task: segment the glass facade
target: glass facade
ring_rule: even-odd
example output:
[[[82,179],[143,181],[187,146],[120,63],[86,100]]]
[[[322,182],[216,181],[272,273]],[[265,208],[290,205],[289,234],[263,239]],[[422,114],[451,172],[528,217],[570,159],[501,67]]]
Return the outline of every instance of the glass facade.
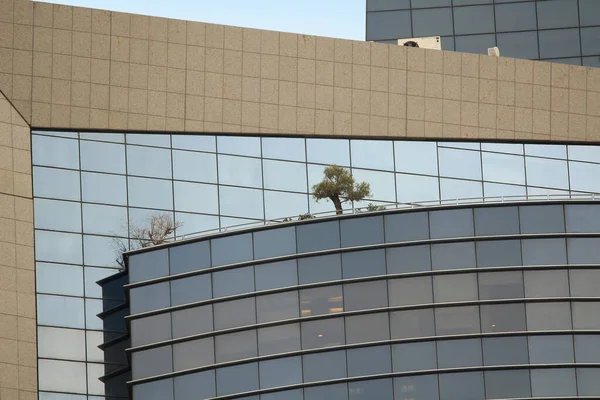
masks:
[[[597,40],[600,34],[600,2],[593,0],[367,0],[366,40],[390,43],[396,43],[396,39],[403,38],[435,36],[442,36],[442,49],[485,54],[490,47],[498,46],[502,56],[518,58],[532,59],[596,67],[600,67],[600,47]]]
[[[204,399],[225,396],[232,399],[378,399],[451,400],[597,396],[600,392],[600,270],[600,225],[597,220],[599,204],[569,201],[528,204],[461,206],[349,216],[323,221],[298,222],[208,237],[170,245],[167,249],[132,253],[128,257],[130,302],[153,304],[158,297],[166,301],[131,315],[133,399],[155,400]],[[173,303],[182,283],[202,277],[212,281],[212,297]],[[183,252],[192,259],[210,257],[210,266],[178,275]],[[234,293],[214,293],[223,272],[234,282],[254,282]],[[584,214],[595,220],[594,227],[583,232],[574,225]],[[320,266],[312,270],[312,283],[300,283],[301,268],[311,264]],[[413,249],[412,266],[404,270],[404,259],[397,250],[409,254]],[[326,243],[319,241],[319,230],[332,239]],[[413,234],[398,238],[399,228]],[[169,252],[169,257],[151,257],[158,252]],[[324,266],[331,267],[332,273],[320,273]],[[264,239],[279,237],[277,244]],[[259,272],[269,267],[269,277]],[[161,274],[147,274],[148,268]]]
[[[97,314],[121,301],[103,297],[97,281],[118,271],[116,238],[128,242],[128,226],[137,226],[153,213],[164,213],[183,223],[177,235],[228,227],[237,224],[333,210],[329,201],[315,202],[309,194],[310,187],[321,179],[323,169],[333,162],[350,169],[356,178],[371,183],[373,198],[353,205],[359,207],[374,203],[433,201],[500,196],[514,196],[600,192],[598,146],[455,142],[435,142],[226,136],[34,131],[32,137],[40,386],[41,400],[70,399],[66,394],[105,397],[104,386],[97,378],[104,374],[103,357],[97,346],[113,333],[103,331],[102,321]],[[513,250],[522,243],[508,240],[491,243],[438,244],[367,251],[351,256],[336,254],[301,258],[297,263],[284,260],[231,271],[217,271],[210,280],[205,277],[171,282],[169,296],[165,296],[163,284],[140,291],[153,294],[153,303],[131,301],[135,313],[223,297],[302,284],[365,277],[364,262],[373,263],[369,275],[438,269],[440,260],[457,269],[468,265],[498,266],[498,257],[508,265],[521,265]],[[262,258],[351,246],[369,245],[387,240],[396,241],[430,239],[426,212],[389,216],[401,220],[408,218],[413,227],[409,232],[400,224],[387,224],[382,232],[382,222],[377,217],[357,230],[353,219],[343,220],[341,237],[337,222],[315,228],[311,224],[298,227],[298,244],[290,240],[297,232],[293,229],[256,235],[252,244],[242,235],[212,241],[212,257],[204,249],[206,242],[152,255],[153,266],[131,276],[136,282],[166,275],[164,260],[172,259],[171,274],[250,260],[254,256]],[[494,218],[495,223],[461,227],[460,233],[448,229],[459,229],[433,213],[432,220],[440,219],[431,232],[432,238],[489,233],[492,226],[512,235],[516,228],[509,218]],[[562,256],[561,248],[549,241],[523,240],[523,256],[531,263],[543,264],[547,258]],[[300,292],[311,302],[310,315],[325,314],[330,308],[343,309],[341,301],[334,307],[328,304],[328,294],[314,287]],[[586,218],[567,218],[568,228],[581,233],[597,228],[597,223],[585,212]],[[275,309],[262,312],[260,321],[298,317]],[[69,380],[59,384],[52,374],[59,365],[73,371]],[[252,310],[254,306],[241,301],[232,310]],[[265,344],[265,354],[278,351],[278,344]],[[292,299],[276,296],[277,304],[291,304]],[[273,331],[257,333],[258,340],[277,334]],[[227,329],[233,322],[219,321],[217,329]],[[578,252],[584,260],[595,257],[591,252]],[[223,309],[214,308],[225,315],[232,312],[224,302]],[[577,241],[568,245],[586,249],[587,244]],[[360,300],[344,307],[363,307]],[[373,298],[374,305],[383,304],[383,299]],[[377,285],[368,289],[381,294]],[[340,292],[354,288],[338,286]],[[195,256],[193,263],[185,249]]]

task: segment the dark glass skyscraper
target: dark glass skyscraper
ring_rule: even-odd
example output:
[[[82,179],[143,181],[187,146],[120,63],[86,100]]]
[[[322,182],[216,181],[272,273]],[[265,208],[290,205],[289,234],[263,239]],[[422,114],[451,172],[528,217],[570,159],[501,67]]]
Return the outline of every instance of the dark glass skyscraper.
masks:
[[[366,0],[366,40],[393,43],[400,38],[432,36],[442,36],[442,49],[485,54],[490,47],[498,46],[502,56],[549,61],[595,67],[600,67],[600,1],[595,0]]]

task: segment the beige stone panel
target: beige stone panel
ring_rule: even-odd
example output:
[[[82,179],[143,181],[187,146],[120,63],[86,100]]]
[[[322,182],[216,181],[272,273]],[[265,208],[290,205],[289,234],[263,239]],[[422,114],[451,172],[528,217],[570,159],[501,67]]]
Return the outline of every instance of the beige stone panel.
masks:
[[[315,108],[315,104],[316,86],[312,84],[306,83],[298,83],[298,107]],[[313,131],[314,129],[314,123],[313,125]]]
[[[316,60],[316,64],[315,77],[315,81],[317,84],[334,86],[334,63],[329,61]]]
[[[303,34],[298,36],[298,58],[314,59],[315,57],[316,45],[316,41],[315,37]]]
[[[586,90],[587,86],[587,69],[588,68],[574,65],[569,65],[569,88],[572,89],[582,90]]]
[[[173,93],[167,93],[167,111],[166,116],[173,118],[179,118],[183,119],[185,116],[185,95],[181,94]]]
[[[242,99],[246,101],[250,101],[259,102],[261,93],[261,80],[258,78],[246,77],[242,77]]]
[[[461,97],[461,101],[478,102],[479,98],[479,79],[471,77],[462,77],[461,82],[462,84]]]
[[[339,135],[345,135],[349,132],[351,132],[351,118],[352,114],[351,113],[335,111],[334,114],[334,134]]]
[[[424,137],[425,135],[425,121],[419,121],[408,119],[407,122],[407,136],[412,137]]]
[[[465,102],[461,102],[461,125],[468,126],[478,126],[479,118],[479,114],[478,103]]]
[[[92,109],[90,112],[90,126],[92,126],[96,128],[97,129],[108,128],[108,111],[106,110],[102,110]]]
[[[426,72],[430,73],[443,74],[443,53],[437,50],[433,50],[425,49],[425,68]]]
[[[148,22],[149,24],[149,39],[152,40],[166,42],[168,39],[168,20],[165,18],[150,17]]]
[[[51,107],[49,103],[32,102],[32,124],[39,126],[46,126],[50,125],[51,111]]]
[[[27,102],[31,101],[32,89],[32,76],[14,75],[13,78],[13,82],[12,99],[16,107],[19,108],[17,105],[17,101],[20,100]]]
[[[14,3],[13,17],[13,21],[18,24],[31,25],[35,24],[33,19],[34,15],[34,3],[29,1],[18,1]]]
[[[239,27],[229,26],[224,26],[224,49],[242,51],[243,47],[243,28]],[[201,26],[202,32],[202,39],[204,36],[204,32],[205,28]],[[188,44],[190,44],[190,38],[188,32]],[[198,45],[204,45],[204,43],[198,43]]]
[[[415,96],[425,96],[425,73],[421,72],[411,71],[409,70],[407,73],[407,94]]]
[[[350,113],[351,109],[352,89],[346,88],[342,88],[334,87],[334,111],[337,111]]]
[[[533,85],[533,109],[550,110],[551,101],[550,103],[551,95],[551,91],[549,86]]]
[[[498,75],[498,57],[492,57],[484,55],[479,55],[479,78],[485,79],[496,80]]]
[[[533,67],[533,84],[538,85],[551,86],[551,63],[535,61]]]
[[[186,119],[185,122],[185,130],[188,132],[201,132],[205,130],[204,127],[204,122],[202,121],[194,121]]]
[[[18,366],[11,364],[0,363],[0,386],[3,390],[10,389],[18,389]],[[5,391],[2,393],[11,393],[6,391]]]
[[[572,140],[585,140],[586,136],[586,115],[570,114],[568,116],[569,129],[568,127],[568,138]]]
[[[186,32],[186,43],[189,45],[200,46],[204,46],[206,42],[206,24],[201,22],[191,21],[187,21]],[[224,34],[232,31],[231,27],[225,27]],[[241,32],[241,27],[236,30]],[[240,44],[241,42],[241,35],[239,39]],[[241,51],[241,44],[239,49]]]
[[[167,91],[167,68],[158,66],[148,66],[148,89],[152,90],[163,91]]]
[[[443,95],[444,99],[461,100],[462,89],[461,82],[462,78],[460,76],[444,75],[443,78]]]
[[[551,112],[551,137],[561,137],[566,138],[568,134],[569,124],[569,118],[568,113],[558,112]]]
[[[72,58],[72,71],[71,80],[75,81],[86,82],[91,82],[91,58],[78,57],[74,56]]]
[[[133,38],[147,40],[149,37],[149,17],[141,15],[131,14],[129,24],[130,22],[130,36]]]
[[[91,88],[90,103],[91,108],[99,109],[103,109],[107,110],[109,105],[109,85],[103,85],[91,84]]]
[[[407,104],[407,109],[406,114],[408,119],[417,120],[425,120],[425,98],[418,96],[412,96],[408,95],[406,100]]]
[[[113,36],[111,39],[111,60],[116,61],[130,62],[130,39],[125,37]]]
[[[0,22],[0,47],[10,48],[14,48],[14,44],[13,37],[14,37],[13,24],[9,23]]]
[[[52,55],[49,53],[45,53],[33,52],[33,75],[43,77],[52,77]],[[12,65],[12,58],[11,63]]]
[[[461,75],[464,77],[468,77],[479,78],[479,55],[468,53],[461,53],[461,60],[462,64],[461,69]]]
[[[587,84],[586,88],[589,92],[590,91],[600,92],[600,68],[588,68],[587,71]]]
[[[237,100],[242,100],[242,77],[238,75],[224,75],[223,88],[223,97],[228,99]],[[188,80],[190,79],[188,71]]]
[[[390,93],[388,101],[389,106],[388,115],[391,117],[399,119],[406,119],[406,112],[407,106],[406,108],[407,95],[396,94]]]
[[[110,64],[107,60],[103,60],[91,59],[91,82],[98,84],[110,84]]]
[[[173,43],[186,44],[187,38],[187,32],[186,21],[170,19],[168,21],[168,41]]]
[[[514,131],[515,127],[515,107],[509,106],[498,105],[497,110],[497,130],[507,130]]]
[[[222,123],[223,107],[223,99],[209,98],[208,96],[205,100],[205,105],[204,110],[205,108],[204,121],[207,122],[217,122]]]
[[[515,83],[512,81],[498,81],[497,98],[497,104],[502,105],[515,106]]]
[[[186,46],[187,55],[186,60],[187,70],[193,70],[204,71],[205,67],[205,48],[196,46]]]
[[[152,116],[162,116],[162,117],[166,116],[166,92],[148,91],[148,114]]]
[[[281,56],[279,59],[279,80],[291,81],[296,82],[298,79],[298,59],[293,57],[289,57]]]
[[[12,291],[6,291],[0,289],[0,314],[17,315],[17,299],[16,292]],[[0,380],[2,375],[0,372]],[[3,386],[7,387],[6,385]]]
[[[129,48],[129,60],[131,63],[144,64],[148,64],[149,60],[149,43],[147,40],[135,39],[130,39]]]
[[[242,110],[242,106],[241,101],[235,100],[231,100],[223,99],[223,122],[227,124],[237,125],[241,124],[242,116],[241,118]]]
[[[53,17],[54,13],[53,10],[53,5],[48,3],[35,2],[33,5],[34,17],[34,24],[37,26],[43,26],[53,28]]]
[[[90,107],[91,86],[89,83],[77,82],[71,82],[71,105],[81,107]]]
[[[12,73],[13,69],[13,49],[10,49],[0,48],[0,72],[3,73]]]
[[[14,194],[14,173],[10,171],[6,170],[1,170],[0,168],[0,192],[3,193],[10,194]]]
[[[167,65],[168,53],[168,44],[164,42],[150,40],[149,43],[149,65],[163,66],[163,67]]]
[[[31,175],[29,174],[14,173],[14,194],[17,196],[32,198],[32,186]]]
[[[297,131],[304,133],[315,133],[315,109],[297,107]]]
[[[370,116],[363,114],[352,114],[351,123],[352,132],[351,133],[352,136],[364,136],[369,134],[370,128]]]
[[[204,97],[200,96],[186,95],[186,119],[191,120],[203,120],[204,116]]]
[[[52,105],[70,105],[71,95],[71,81],[62,80],[56,79],[52,79]]]
[[[66,105],[53,104],[51,108],[51,126],[57,128],[65,128],[69,126],[70,122],[70,107]]]
[[[278,116],[279,120],[279,129],[294,132],[297,130],[297,112],[296,107],[280,105],[278,110],[279,114]]]
[[[12,144],[13,148],[16,148],[26,150],[30,150],[30,130],[28,126],[22,126],[12,125]]]
[[[442,123],[443,119],[443,100],[439,98],[425,98],[425,121],[436,122]]]
[[[247,126],[258,127],[260,123],[260,103],[242,101],[242,125]]]
[[[596,116],[600,116],[600,93],[596,92],[592,92],[588,91],[587,94],[587,114],[589,115]]]
[[[167,68],[167,91],[175,93],[186,93],[186,71],[183,69]]]
[[[127,116],[128,119],[127,124],[127,129],[130,130],[147,130],[147,115],[143,114],[137,114],[129,113]]]
[[[128,115],[126,112],[116,111],[109,111],[109,129],[127,129],[128,123]]]
[[[53,32],[53,39],[52,50],[54,54],[59,54],[72,55],[72,31],[68,30],[54,29]]]
[[[551,86],[555,87],[564,88],[569,88],[569,65],[565,64],[551,63]]]
[[[371,90],[383,92],[387,92],[389,88],[389,79],[388,68],[378,67],[371,67]]]
[[[334,64],[334,84],[335,86],[351,88],[352,86],[352,65],[350,64],[338,62]],[[317,83],[322,84],[329,84],[319,79],[319,73],[317,72],[317,79]],[[319,70],[318,62],[317,60],[317,71]]]
[[[279,94],[278,96],[279,100],[279,104],[289,106],[296,106],[297,104],[298,91],[297,88],[298,84],[295,82],[279,81]]]
[[[389,68],[396,69],[407,70],[407,52],[405,46],[390,46],[388,50],[389,60]]]
[[[129,67],[129,88],[147,89],[149,80],[148,81],[149,75],[149,66],[147,65],[135,64],[131,63]]]
[[[317,109],[328,110],[333,110],[334,104],[334,91],[333,87],[329,86],[316,85],[316,89],[315,90],[316,94],[315,99],[315,105]]]
[[[77,7],[73,7],[73,30],[83,32],[91,32],[91,28],[92,22],[91,20],[92,16],[92,10],[88,8]]]
[[[11,291],[17,291],[17,269],[10,267],[0,267],[0,290]],[[13,218],[15,217],[10,217]]]
[[[371,104],[370,91],[357,89],[352,89],[352,113],[370,114]]]
[[[89,107],[76,107],[72,106],[70,110],[71,122],[71,127],[85,128],[89,128],[89,121],[90,111]]]
[[[352,49],[353,43],[351,40],[341,39],[335,39],[334,46],[334,58],[336,62],[348,63],[352,63]]]
[[[316,36],[316,47],[315,58],[318,60],[330,61],[334,61],[335,57],[334,52],[334,43],[335,39],[326,37]]]
[[[234,50],[224,50],[223,63],[223,71],[225,74],[238,75],[242,75],[242,52]],[[297,75],[296,73],[293,80],[297,80]]]
[[[268,79],[279,79],[279,55],[269,55],[261,54],[261,77]]]
[[[261,59],[260,54],[245,52],[243,52],[242,61],[242,72],[244,76],[259,77],[261,76]]]
[[[71,71],[72,67],[72,63],[71,56],[61,55],[54,54],[52,62],[52,77],[58,79],[62,79],[67,80],[71,79],[72,74]]]
[[[73,7],[63,5],[55,4],[53,7],[53,28],[73,30]]]
[[[19,389],[27,391],[37,391],[37,370],[38,369],[24,366],[19,366]]]
[[[280,32],[280,42],[279,53],[283,56],[298,57],[298,35],[293,33]]]
[[[386,117],[388,116],[388,93],[382,92],[370,92],[370,98],[371,96],[370,105],[370,114],[372,115]]]
[[[29,51],[33,50],[33,27],[29,25],[13,25],[14,41],[14,49],[29,50]]]
[[[600,138],[600,117],[587,116],[586,121],[586,140],[591,140],[598,141]]]
[[[371,52],[371,42],[363,42],[353,41],[352,46],[352,64],[370,65],[371,61],[370,62]]]
[[[279,100],[278,101],[279,89],[279,81],[275,80],[265,79],[261,79],[261,89],[260,102],[266,103],[277,104]]]
[[[402,137],[406,136],[406,120],[404,119],[390,118],[388,120],[388,135],[391,136],[398,137]]]
[[[5,22],[12,23],[13,21],[13,17],[14,9],[13,0],[0,0],[0,6],[2,10],[4,10],[3,14],[1,15],[0,16],[0,22]]]
[[[407,47],[407,69],[410,71],[425,72],[425,49]]]
[[[316,64],[315,60],[308,59],[304,59],[298,58],[298,82],[307,83],[316,83]]]
[[[8,123],[6,123],[0,122],[0,146],[5,147],[7,148],[12,147],[12,135],[11,131],[12,129],[12,125]]]
[[[533,133],[549,135],[550,133],[550,111],[546,110],[541,110],[533,109]]]
[[[243,28],[243,36],[242,40],[243,46],[243,52],[249,52],[260,53],[261,49],[261,31],[256,29]]]
[[[112,111],[127,112],[128,108],[128,89],[126,88],[110,86],[110,92],[109,109]]]
[[[278,118],[279,120],[278,111],[278,105],[260,103],[260,128],[267,128],[278,129]]]
[[[493,104],[479,104],[479,127],[492,129],[496,129],[497,125],[497,106]]]
[[[505,81],[514,82],[516,79],[516,72],[515,59],[501,57],[503,58],[498,58],[498,81]]]
[[[523,83],[515,83],[515,105],[518,107],[522,107],[533,108],[533,87],[531,84]]]
[[[17,316],[13,315],[0,314],[0,326],[2,326],[2,329],[0,329],[0,338],[16,340],[17,338]]]
[[[451,124],[460,125],[461,119],[461,102],[454,100],[443,100],[443,122],[446,124]]]
[[[407,71],[405,70],[389,69],[389,84],[388,91],[391,93],[400,93],[405,94],[407,89]]]
[[[561,88],[557,87],[551,87],[551,110],[554,111],[568,112],[569,106],[569,93],[568,89]]]
[[[425,80],[425,96],[428,97],[439,98],[443,98],[443,75],[434,73],[426,73]]]
[[[91,57],[99,59],[110,59],[110,36],[101,34],[97,34],[93,33],[91,39]]]
[[[205,70],[209,72],[220,73],[224,72],[224,49],[206,48],[205,53]],[[169,53],[169,57],[171,57],[171,53]]]
[[[515,118],[514,116],[515,123],[514,130],[522,132],[533,132],[533,110],[529,108],[516,107],[515,110]]]
[[[129,89],[128,112],[132,113],[141,114],[147,114],[148,98],[148,94],[147,90],[143,89]]]
[[[586,114],[587,106],[587,96],[585,91],[572,89],[568,91],[568,101],[569,105],[568,110],[570,113],[579,114]]]
[[[29,367],[37,367],[37,349],[35,344],[31,343],[22,342],[18,342],[18,364]],[[31,286],[32,288],[35,286]]]

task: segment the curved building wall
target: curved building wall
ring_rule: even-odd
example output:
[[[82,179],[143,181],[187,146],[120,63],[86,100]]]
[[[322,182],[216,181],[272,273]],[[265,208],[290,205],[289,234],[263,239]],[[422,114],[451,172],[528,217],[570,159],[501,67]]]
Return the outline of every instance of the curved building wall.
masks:
[[[378,213],[310,221],[220,235],[128,255],[132,345],[133,399],[151,400],[228,398],[233,399],[392,399],[447,400],[598,396],[600,391],[600,204],[571,201],[435,208]]]

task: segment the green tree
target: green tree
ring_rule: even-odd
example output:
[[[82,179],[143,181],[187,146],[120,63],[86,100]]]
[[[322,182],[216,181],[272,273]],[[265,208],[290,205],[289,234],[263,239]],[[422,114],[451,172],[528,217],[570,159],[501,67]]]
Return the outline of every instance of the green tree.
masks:
[[[324,169],[324,177],[322,181],[312,187],[312,193],[313,197],[317,202],[322,199],[328,199],[332,201],[335,207],[337,216],[343,213],[342,203],[353,201],[360,201],[367,197],[371,196],[370,185],[366,182],[356,183],[350,172],[342,167],[335,165],[331,165]]]

